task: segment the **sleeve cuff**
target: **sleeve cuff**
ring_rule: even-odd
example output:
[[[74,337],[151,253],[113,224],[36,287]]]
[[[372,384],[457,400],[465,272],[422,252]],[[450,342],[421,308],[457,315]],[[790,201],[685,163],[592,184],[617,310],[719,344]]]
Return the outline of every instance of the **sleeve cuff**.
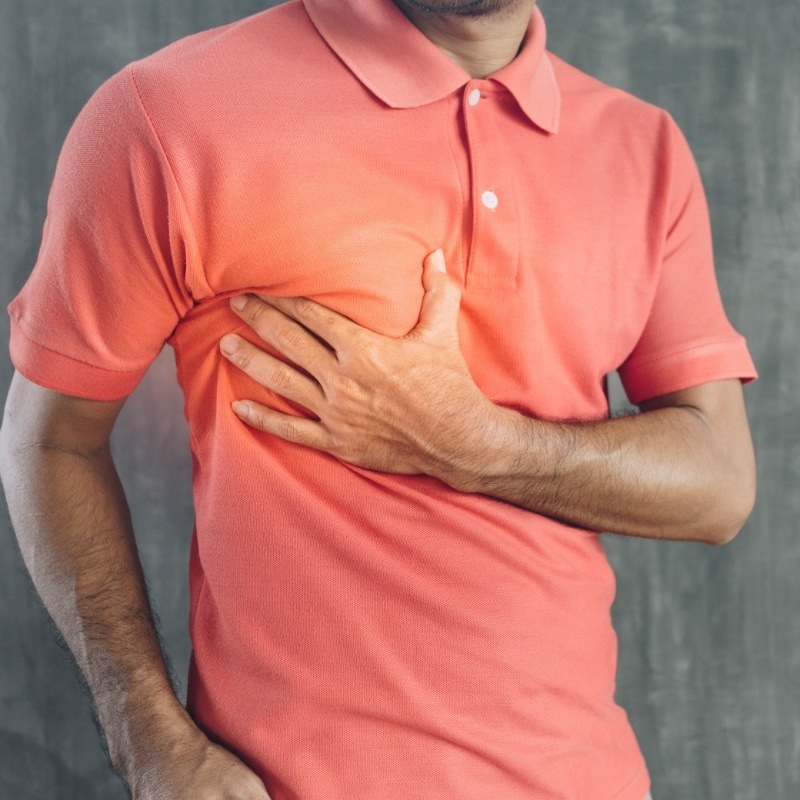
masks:
[[[630,402],[635,405],[655,397],[712,381],[738,377],[744,385],[757,379],[758,375],[744,338],[737,341],[728,340],[706,343],[621,366],[617,371]]]
[[[39,385],[62,393],[87,399],[107,401],[119,400],[131,394],[143,377],[148,367],[134,371],[117,371],[95,366],[54,351],[30,339],[24,332],[17,321],[11,318],[9,351],[13,366],[27,379]]]

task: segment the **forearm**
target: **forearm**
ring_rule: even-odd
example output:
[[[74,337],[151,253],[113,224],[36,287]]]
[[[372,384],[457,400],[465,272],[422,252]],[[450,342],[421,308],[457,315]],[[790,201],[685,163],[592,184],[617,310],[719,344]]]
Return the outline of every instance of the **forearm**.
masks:
[[[735,535],[742,518],[734,475],[701,413],[685,407],[669,407],[614,419],[576,423],[539,420],[502,408],[492,424],[480,433],[480,446],[461,451],[438,476],[460,491],[480,492],[582,528],[650,538],[692,540],[720,544]]]
[[[106,736],[112,763],[124,776],[136,761],[146,758],[146,744],[157,729],[189,720],[172,688],[153,623],[143,575],[135,543],[128,504],[109,450],[88,456],[35,444],[3,453],[2,478],[10,513],[24,560],[39,595],[74,656],[95,701],[99,722]]]

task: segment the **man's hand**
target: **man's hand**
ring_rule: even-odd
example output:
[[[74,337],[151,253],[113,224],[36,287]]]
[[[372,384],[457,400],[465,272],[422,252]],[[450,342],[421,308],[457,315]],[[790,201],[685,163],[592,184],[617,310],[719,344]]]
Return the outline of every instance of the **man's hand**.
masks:
[[[134,800],[271,800],[262,780],[236,756],[224,748],[211,741],[191,722],[175,730],[154,732],[148,742],[148,756],[125,776]]]
[[[262,781],[235,756],[211,742],[196,725],[174,692],[155,628],[127,500],[109,447],[110,432],[124,402],[80,399],[37,385],[15,372],[5,405],[0,443],[0,476],[23,559],[39,596],[70,649],[93,698],[112,768],[130,786],[134,800],[270,800]]]
[[[437,251],[425,259],[422,276],[424,293],[418,325],[400,340],[382,336],[307,298],[283,298],[249,295],[232,298],[232,308],[267,342],[302,369],[293,368],[234,334],[222,338],[221,352],[257,382],[310,410],[318,420],[284,414],[250,400],[233,408],[247,424],[290,441],[317,448],[358,466],[385,472],[438,475],[447,471],[456,457],[484,438],[503,410],[493,404],[475,385],[458,345],[457,323],[461,294],[457,284],[446,275],[443,255],[437,264]],[[226,343],[236,344],[234,351],[226,352]],[[245,302],[239,310],[234,304],[237,299]]]
[[[586,529],[649,537],[723,543],[734,537],[751,511],[755,495],[755,464],[739,379],[714,380],[650,400],[643,413],[619,419],[564,421],[539,419],[493,404],[473,382],[458,346],[457,319],[461,299],[459,287],[434,265],[433,254],[426,257],[423,274],[424,294],[418,326],[398,340],[374,334],[308,298],[245,297],[239,315],[265,340],[300,367],[296,370],[237,336],[228,337],[240,345],[228,357],[257,382],[310,410],[319,420],[283,414],[251,401],[233,407],[246,423],[283,438],[329,452],[342,460],[382,472],[431,474],[458,491],[480,493]]]

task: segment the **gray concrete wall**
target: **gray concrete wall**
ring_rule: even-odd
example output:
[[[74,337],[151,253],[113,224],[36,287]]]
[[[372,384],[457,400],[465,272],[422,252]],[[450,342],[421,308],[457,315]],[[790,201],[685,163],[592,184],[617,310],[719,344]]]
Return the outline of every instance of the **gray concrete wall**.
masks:
[[[730,0],[540,0],[549,30],[548,48],[588,72],[667,108],[681,125],[696,155],[709,196],[721,292],[731,323],[746,336],[761,378],[745,391],[758,458],[759,499],[751,519],[735,541],[723,548],[606,536],[605,544],[619,581],[614,615],[620,642],[618,698],[629,714],[652,772],[654,800],[794,800],[800,796],[800,537],[796,534],[800,515],[800,428],[795,424],[800,400],[800,315],[800,6],[796,0]],[[252,14],[270,4],[253,0],[0,0],[0,292],[3,308],[20,289],[35,260],[56,159],[69,126],[96,86],[125,64],[187,34]],[[106,763],[70,662],[51,638],[50,625],[26,574],[4,503],[0,525],[0,800],[114,800],[127,796]],[[171,350],[166,347],[127,403],[115,428],[112,445],[129,501],[151,590],[174,667],[184,683],[189,654],[186,574],[193,517],[188,438]],[[5,397],[12,370],[7,351],[0,350],[0,397]],[[612,376],[612,406],[627,407],[617,380]],[[8,318],[2,314],[0,331],[7,343]]]

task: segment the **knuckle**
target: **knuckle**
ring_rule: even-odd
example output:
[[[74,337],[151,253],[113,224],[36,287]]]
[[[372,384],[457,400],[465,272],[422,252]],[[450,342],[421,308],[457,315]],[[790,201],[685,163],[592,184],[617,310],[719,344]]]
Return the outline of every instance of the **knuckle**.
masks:
[[[300,343],[302,339],[302,332],[296,325],[286,325],[279,327],[276,331],[276,337],[279,344],[291,348],[297,347]]]
[[[265,785],[261,779],[246,767],[242,765],[237,765],[233,772],[236,782],[236,789],[242,789],[248,792],[247,797],[261,797],[261,795],[251,793],[265,790]]]
[[[234,355],[234,358],[237,364],[244,369],[246,369],[251,365],[253,358],[253,352],[249,345],[247,345],[240,343]]]
[[[276,366],[270,373],[268,378],[270,385],[278,389],[286,389],[291,387],[294,382],[291,373],[283,366]]]
[[[265,309],[265,304],[257,298],[249,297],[246,305],[244,309],[244,314],[253,322],[259,322],[263,316]]]
[[[310,318],[317,318],[321,316],[318,304],[306,297],[299,297],[294,302],[296,311],[301,315]]]
[[[354,349],[359,359],[373,365],[379,365],[381,362],[382,351],[380,346],[375,340],[370,337],[358,335],[354,344]]]
[[[341,373],[335,373],[331,379],[331,387],[336,397],[356,398],[362,394],[362,388],[359,382],[348,375]]]
[[[250,403],[250,408],[248,414],[248,421],[253,425],[261,429],[265,429],[266,425],[266,421],[263,413],[260,408],[257,407]]]
[[[296,437],[296,429],[293,421],[289,419],[282,419],[276,423],[276,434],[282,438],[289,440],[294,440]]]
[[[462,293],[461,289],[454,281],[450,280],[444,285],[444,296],[449,300],[455,303],[461,299]]]

